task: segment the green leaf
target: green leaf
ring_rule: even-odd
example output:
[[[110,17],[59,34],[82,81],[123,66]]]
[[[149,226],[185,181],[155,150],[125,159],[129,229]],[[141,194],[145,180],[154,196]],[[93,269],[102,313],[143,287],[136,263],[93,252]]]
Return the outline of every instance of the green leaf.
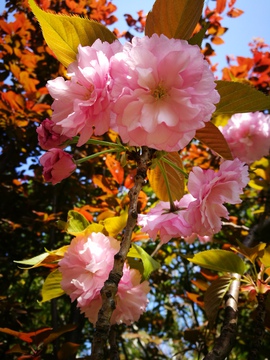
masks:
[[[191,36],[199,20],[203,10],[204,0],[156,0],[152,10],[148,14],[146,21],[145,34],[150,37],[155,33],[159,35],[163,34],[169,38],[184,39],[188,40]]]
[[[201,47],[202,42],[204,39],[206,32],[208,29],[210,25],[210,23],[206,23],[200,30],[200,31],[191,37],[188,41],[189,44],[192,45],[199,45],[197,46]]]
[[[230,150],[226,140],[225,139],[223,135],[220,131],[213,123],[209,122],[205,123],[205,127],[196,131],[195,137],[202,142],[208,147],[212,150],[214,151],[222,157],[228,160],[232,160],[233,158]]]
[[[47,253],[43,253],[30,259],[23,260],[19,261],[15,261],[13,262],[25,265],[29,265],[26,267],[21,267],[19,268],[26,269],[31,269],[36,267],[39,266],[40,263],[50,255]]]
[[[210,328],[212,328],[214,324],[217,315],[221,304],[223,299],[227,292],[233,280],[231,276],[221,276],[210,285],[204,295],[205,310],[209,323]]]
[[[62,290],[60,283],[62,279],[62,275],[58,269],[55,269],[57,270],[51,272],[46,278],[41,291],[42,297],[41,303],[42,303],[61,296],[66,293]]]
[[[159,269],[160,265],[157,261],[152,258],[144,249],[139,246],[132,244],[132,246],[129,251],[127,257],[132,258],[138,258],[142,260],[144,270],[143,273],[142,277],[142,281],[149,278],[151,273],[156,270]]]
[[[116,40],[116,38],[113,33],[104,26],[99,23],[89,19],[76,16],[71,16],[55,14],[43,11],[37,5],[34,0],[29,0],[30,7],[39,22],[45,39],[48,45],[60,62],[66,67],[71,63],[76,60],[77,49],[79,44],[83,46],[92,45],[95,41],[97,39],[111,43]]]
[[[188,255],[186,256],[181,255],[191,262],[205,268],[216,271],[220,272],[224,272],[237,273],[241,275],[245,274],[245,264],[243,260],[237,255],[229,251],[216,249],[212,249],[214,250],[209,250],[203,251],[191,256]]]
[[[181,158],[177,152],[172,152],[167,154],[159,160],[157,166],[153,169],[149,169],[147,173],[148,179],[151,186],[153,190],[156,194],[159,199],[163,201],[169,201],[169,197],[165,179],[160,168],[161,165],[166,173],[166,174],[171,195],[173,200],[179,200],[183,197],[185,185],[184,176],[177,168],[184,169],[183,168]],[[169,160],[172,164],[168,164],[165,160]],[[175,166],[178,168],[173,167]]]
[[[67,223],[66,230],[69,234],[75,235],[75,236],[82,232],[90,225],[87,219],[80,213],[76,211],[72,210],[71,209],[68,213],[68,219]]]
[[[249,85],[238,82],[224,81],[216,81],[217,85],[216,89],[217,89],[221,97],[220,101],[216,106],[216,110],[215,114],[231,114],[249,112],[254,112],[256,111],[270,109],[270,97],[257,90]]]

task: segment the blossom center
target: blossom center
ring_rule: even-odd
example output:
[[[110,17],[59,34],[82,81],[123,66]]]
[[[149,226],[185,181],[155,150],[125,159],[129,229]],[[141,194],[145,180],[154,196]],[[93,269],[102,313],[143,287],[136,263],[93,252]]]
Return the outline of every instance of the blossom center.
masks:
[[[168,94],[167,90],[163,85],[162,83],[159,83],[156,88],[152,90],[152,93],[151,93],[153,97],[157,100],[164,99]]]

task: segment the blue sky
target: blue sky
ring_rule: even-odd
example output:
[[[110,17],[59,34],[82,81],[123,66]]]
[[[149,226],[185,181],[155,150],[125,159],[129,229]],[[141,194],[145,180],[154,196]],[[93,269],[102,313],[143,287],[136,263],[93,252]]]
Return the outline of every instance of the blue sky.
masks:
[[[227,17],[224,13],[223,26],[230,28],[223,36],[225,43],[221,45],[215,45],[217,56],[213,59],[213,63],[219,63],[219,70],[226,65],[226,55],[245,56],[249,56],[250,54],[248,43],[251,42],[254,37],[259,37],[264,38],[265,42],[270,46],[270,28],[269,24],[270,4],[270,0],[237,0],[235,6],[243,10],[245,12],[240,17],[232,19]],[[127,26],[124,19],[123,14],[127,13],[131,14],[135,19],[137,11],[142,10],[146,13],[153,7],[154,0],[133,0],[129,1],[123,0],[111,0],[118,8],[116,15],[120,21],[114,25],[121,31],[127,30]],[[206,0],[210,7],[213,7],[214,2],[210,0]],[[4,5],[2,0],[0,2],[0,12],[2,12]]]
[[[229,29],[222,37],[225,43],[221,45],[214,45],[217,56],[213,58],[213,63],[219,63],[218,69],[221,70],[226,64],[226,55],[245,56],[249,56],[250,54],[248,43],[252,41],[252,39],[257,37],[264,38],[265,42],[270,46],[270,28],[269,24],[270,4],[270,0],[237,0],[235,6],[236,7],[244,11],[244,12],[239,18],[230,18],[223,14],[224,19],[222,25],[229,28]],[[120,31],[127,30],[123,16],[124,13],[130,13],[135,19],[137,11],[142,10],[146,13],[151,10],[154,2],[153,0],[135,0],[131,1],[119,0],[114,0],[113,2],[118,8],[117,14],[119,21],[116,26]],[[214,1],[206,0],[205,3],[209,3],[209,7],[213,9]]]

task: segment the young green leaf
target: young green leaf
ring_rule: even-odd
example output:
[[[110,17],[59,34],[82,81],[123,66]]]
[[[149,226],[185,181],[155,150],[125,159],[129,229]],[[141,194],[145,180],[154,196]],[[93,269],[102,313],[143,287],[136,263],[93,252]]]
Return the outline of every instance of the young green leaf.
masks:
[[[211,249],[213,250],[208,250],[200,252],[194,255],[188,256],[190,255],[184,256],[184,257],[191,262],[205,268],[216,271],[220,272],[224,272],[237,273],[241,275],[245,274],[245,264],[243,260],[237,255],[229,251],[216,249]]]
[[[177,152],[171,152],[159,160],[158,165],[153,169],[148,170],[147,174],[149,182],[153,190],[156,194],[159,199],[163,201],[169,201],[169,197],[165,179],[160,168],[162,166],[166,174],[171,195],[173,200],[179,200],[183,197],[184,193],[184,189],[185,185],[184,176],[177,168],[182,169],[183,167],[181,159]],[[170,163],[166,163],[167,159]]]
[[[270,109],[270,97],[257,90],[249,85],[238,82],[222,81],[216,81],[217,85],[216,89],[217,89],[221,97],[220,101],[216,106],[216,110],[215,114],[231,114],[249,112],[253,112],[261,110]]]
[[[212,150],[222,157],[228,160],[232,160],[233,158],[230,150],[226,140],[225,139],[223,135],[220,131],[213,123],[209,122],[207,122],[204,128],[197,130],[196,133],[195,137],[202,142]]]
[[[199,20],[203,10],[204,0],[165,0],[156,0],[152,9],[149,13],[146,20],[145,35],[150,36],[157,32],[158,35],[163,34],[169,38],[183,39],[188,40],[191,36]]]
[[[101,24],[92,20],[86,18],[82,18],[78,16],[71,16],[55,14],[43,11],[37,5],[34,0],[29,0],[30,7],[40,24],[45,40],[50,48],[54,53],[58,60],[66,67],[71,63],[76,60],[77,49],[79,44],[83,46],[91,45],[98,39],[111,43],[116,40],[116,38],[113,33]]]
[[[191,45],[199,45],[197,46],[201,47],[202,42],[205,36],[206,32],[208,29],[210,25],[210,23],[206,23],[200,30],[199,32],[198,32],[189,39],[188,42]]]
[[[134,244],[133,244],[129,251],[127,256],[130,258],[138,258],[142,260],[144,271],[143,270],[142,280],[148,279],[152,272],[156,270],[160,267],[160,264],[155,260],[146,252],[141,247]]]
[[[229,276],[225,275],[220,277],[212,283],[205,293],[204,296],[204,301],[206,314],[209,322],[209,326],[212,328],[214,324],[217,315],[221,304],[223,299],[229,288],[231,283],[234,280]]]
[[[20,267],[23,269],[31,269],[40,266],[44,259],[45,259],[50,255],[47,253],[43,253],[41,254],[29,259],[17,261],[14,260],[14,262],[20,264],[27,265],[27,267]]]
[[[89,223],[87,219],[80,213],[76,211],[72,210],[71,209],[68,213],[68,218],[66,230],[69,234],[76,235],[84,231],[89,225]]]
[[[42,297],[41,303],[45,302],[63,295],[65,293],[62,289],[60,285],[60,283],[62,279],[62,275],[58,269],[53,271],[52,271],[45,280],[41,291]]]

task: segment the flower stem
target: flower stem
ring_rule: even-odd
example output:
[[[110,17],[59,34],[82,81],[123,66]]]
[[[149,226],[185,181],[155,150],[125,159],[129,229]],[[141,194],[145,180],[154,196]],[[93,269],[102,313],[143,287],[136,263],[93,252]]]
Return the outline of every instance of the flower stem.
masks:
[[[108,153],[117,152],[120,150],[118,149],[108,149],[101,151],[85,157],[75,161],[77,165],[84,162],[97,157],[104,154]]]

